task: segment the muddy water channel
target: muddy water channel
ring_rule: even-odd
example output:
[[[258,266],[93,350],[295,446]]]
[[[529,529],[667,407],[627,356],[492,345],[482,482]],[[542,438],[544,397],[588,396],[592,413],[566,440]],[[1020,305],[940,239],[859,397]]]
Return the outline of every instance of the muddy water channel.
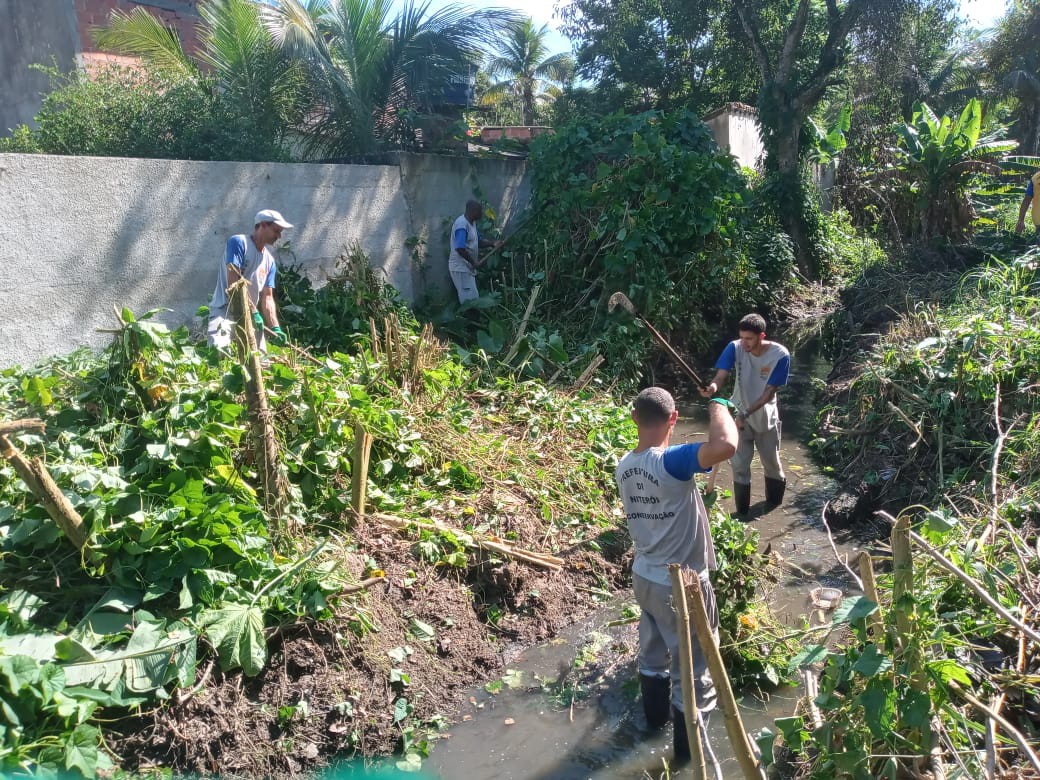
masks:
[[[507,671],[501,683],[472,691],[458,703],[444,702],[445,710],[461,705],[456,724],[435,744],[423,768],[425,776],[479,780],[498,778],[511,780],[661,777],[663,760],[672,756],[670,727],[656,734],[647,731],[638,696],[635,663],[637,643],[635,623],[615,625],[632,599],[622,594],[551,642],[504,658]],[[808,592],[818,586],[838,587],[847,595],[853,595],[845,570],[837,561],[820,518],[824,504],[833,494],[836,486],[812,463],[805,446],[813,420],[811,377],[825,375],[829,367],[811,347],[794,355],[791,382],[781,395],[783,451],[788,488],[784,506],[767,512],[764,500],[761,473],[755,471],[750,522],[760,535],[760,546],[769,546],[788,562],[778,585],[765,585],[769,606],[780,621],[794,629],[804,627],[813,609]],[[801,691],[791,686],[768,694],[737,691],[745,725],[752,733],[793,712]],[[707,422],[704,402],[686,404],[674,441],[703,440]],[[741,777],[730,749],[721,714],[710,721],[711,742],[727,777]],[[731,481],[728,464],[719,472],[718,485],[728,489]],[[855,553],[855,544],[837,545],[842,554]],[[732,507],[732,499],[726,497],[723,506]]]

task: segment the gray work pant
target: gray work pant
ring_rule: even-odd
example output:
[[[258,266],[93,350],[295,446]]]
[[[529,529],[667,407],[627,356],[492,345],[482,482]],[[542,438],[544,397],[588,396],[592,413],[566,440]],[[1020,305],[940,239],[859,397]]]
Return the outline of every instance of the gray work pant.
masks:
[[[757,433],[747,423],[739,432],[739,438],[736,453],[730,458],[734,482],[747,485],[751,483],[751,464],[755,449],[757,448],[766,478],[784,480],[785,476],[779,455],[781,435],[780,423],[778,420],[776,428]]]
[[[633,573],[633,585],[636,599],[640,606],[638,670],[642,675],[670,678],[672,703],[678,710],[683,711],[678,639],[676,617],[671,598],[671,587],[655,583]],[[691,641],[694,665],[693,674],[698,711],[707,714],[717,706],[716,691],[704,656],[691,625]],[[714,590],[705,572],[700,579],[707,613],[717,644],[719,617]]]

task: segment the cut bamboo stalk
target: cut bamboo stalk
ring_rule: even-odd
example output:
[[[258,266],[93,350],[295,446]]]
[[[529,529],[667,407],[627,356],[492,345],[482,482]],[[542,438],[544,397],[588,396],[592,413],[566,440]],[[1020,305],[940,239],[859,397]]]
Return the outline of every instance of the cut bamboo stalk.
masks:
[[[47,426],[43,420],[36,418],[24,418],[12,421],[0,422],[0,436],[5,436],[17,433],[27,432],[43,434]]]
[[[717,691],[719,704],[732,748],[745,780],[762,780],[765,776],[743,724],[728,676],[708,618],[699,577],[694,576],[687,590],[687,599],[700,648],[705,657]]]
[[[436,521],[410,520],[380,513],[373,513],[365,517],[402,531],[413,525],[438,531],[450,533],[468,546],[504,555],[535,567],[556,571],[560,570],[565,562],[564,559],[544,553],[520,549],[513,545],[497,538],[487,538],[475,533],[452,528]]]
[[[530,297],[513,341],[503,361],[508,364],[516,354],[518,350],[520,342],[525,334],[533,309],[541,289],[541,284],[536,284],[532,289]]]
[[[252,304],[248,297],[248,285],[243,277],[229,287],[237,316],[236,339],[240,360],[246,368],[247,374],[245,392],[251,424],[254,450],[258,460],[266,511],[274,518],[280,518],[288,503],[289,490],[287,481],[282,471],[279,445],[272,420],[273,416],[268,403],[263,376],[263,370],[252,319]]]
[[[354,432],[355,436],[352,469],[351,504],[356,517],[360,519],[364,517],[366,503],[368,475],[373,438],[361,424],[356,424]]]
[[[1013,740],[1038,773],[1040,773],[1040,759],[1020,731],[1016,728],[1001,715],[988,707],[964,689],[953,679],[948,682],[949,687],[955,691],[967,701],[978,709],[984,714],[998,723]]]
[[[581,390],[590,382],[596,371],[605,360],[602,354],[597,353],[586,368],[575,382],[572,388],[573,393]]]
[[[698,715],[693,675],[693,654],[690,619],[682,567],[673,563],[668,566],[671,582],[673,607],[676,614],[676,631],[679,642],[679,659],[684,719],[684,723],[691,755],[691,767],[695,780],[705,780],[706,776],[705,758],[698,725]]]
[[[0,454],[11,463],[15,470],[69,541],[81,550],[86,544],[88,535],[81,517],[58,487],[42,462],[37,458],[27,459],[6,436],[0,435]]]
[[[883,643],[884,633],[884,623],[881,611],[878,591],[871,556],[867,551],[862,551],[859,558],[859,565],[864,595],[871,601],[878,605],[878,609],[873,612],[868,618],[868,628],[869,634],[876,644]]]
[[[910,540],[913,533],[910,529],[910,518],[904,514],[896,518],[891,534],[891,544],[893,559],[893,608],[895,615],[898,653],[904,657],[908,673],[910,689],[928,697],[928,682],[924,667],[920,643],[915,638],[915,617],[905,604],[904,599],[913,595],[913,563]],[[931,738],[930,727],[921,728],[905,726],[904,735],[921,749],[922,755],[927,759],[930,752]]]
[[[385,582],[385,576],[374,576],[361,581],[361,582],[343,587],[340,592],[343,594],[355,593],[369,588],[381,582]]]

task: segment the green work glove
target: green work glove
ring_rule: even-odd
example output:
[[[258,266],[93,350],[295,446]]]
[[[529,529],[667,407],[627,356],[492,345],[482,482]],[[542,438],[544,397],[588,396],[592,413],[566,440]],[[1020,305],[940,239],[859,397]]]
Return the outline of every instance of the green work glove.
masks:
[[[265,323],[262,315],[259,311],[255,310],[252,313],[253,322],[256,329],[262,332],[264,328]]]
[[[271,329],[272,333],[271,338],[272,342],[278,345],[284,345],[287,341],[287,336],[280,326],[276,326]]]

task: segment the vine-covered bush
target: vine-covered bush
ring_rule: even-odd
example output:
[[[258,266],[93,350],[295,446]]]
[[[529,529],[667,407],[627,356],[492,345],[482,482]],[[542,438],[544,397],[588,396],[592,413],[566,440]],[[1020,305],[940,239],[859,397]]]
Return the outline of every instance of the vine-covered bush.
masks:
[[[694,350],[704,347],[716,331],[718,321],[752,305],[759,296],[757,269],[746,254],[742,218],[746,185],[732,158],[718,149],[707,127],[691,112],[649,112],[633,116],[618,115],[571,123],[551,136],[542,136],[532,146],[532,201],[525,224],[509,246],[512,251],[492,263],[492,284],[501,288],[503,305],[509,312],[523,312],[535,282],[545,285],[533,313],[534,321],[559,330],[573,360],[573,344],[602,353],[622,373],[632,374],[644,359],[649,340],[626,319],[608,315],[606,301],[614,291],[623,291],[657,326]]]

